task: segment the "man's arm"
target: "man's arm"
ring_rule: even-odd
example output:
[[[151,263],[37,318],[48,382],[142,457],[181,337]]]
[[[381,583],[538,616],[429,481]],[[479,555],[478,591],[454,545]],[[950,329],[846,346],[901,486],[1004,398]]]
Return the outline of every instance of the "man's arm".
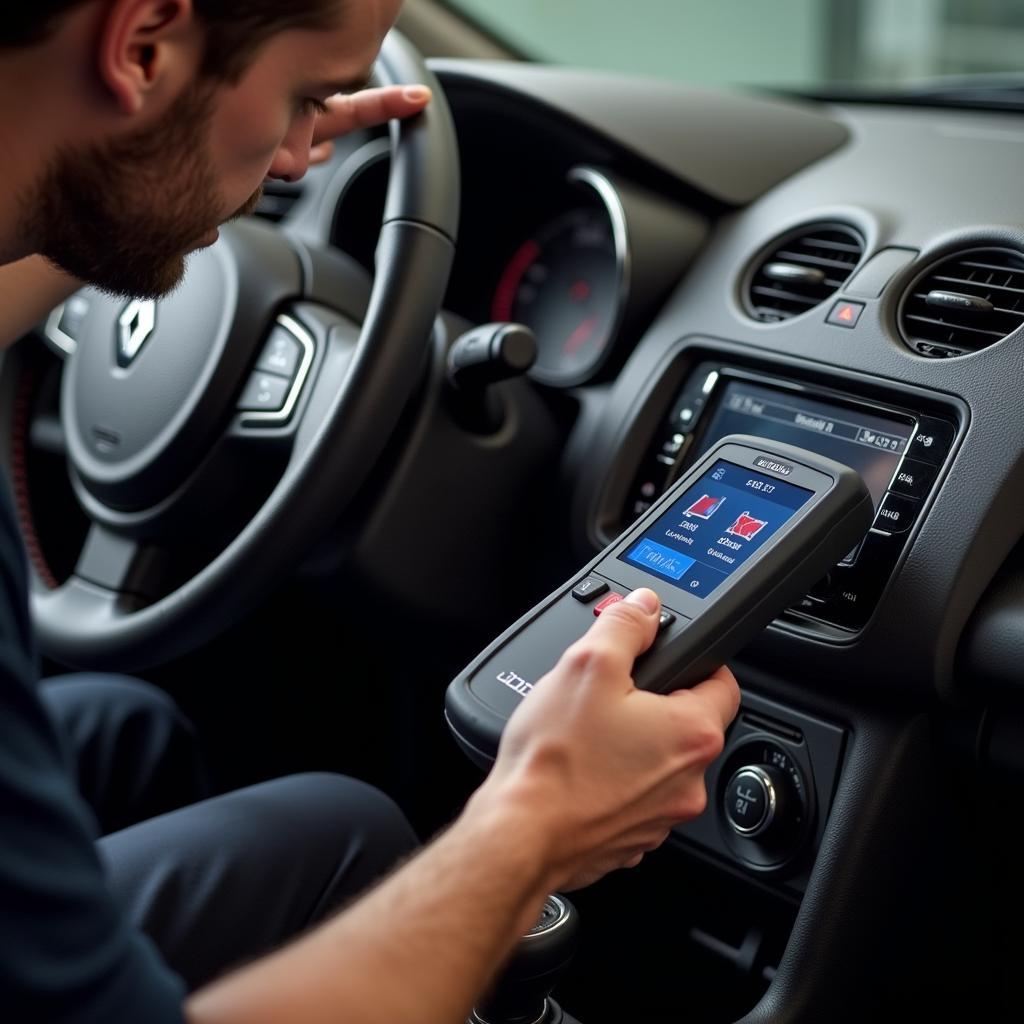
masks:
[[[660,606],[652,593],[645,591],[605,612],[587,635],[570,649],[510,718],[494,769],[453,827],[365,898],[305,938],[197,993],[186,1007],[190,1024],[319,1024],[451,1024],[464,1019],[504,958],[535,920],[547,892],[587,884],[614,868],[638,863],[644,852],[661,844],[674,824],[698,815],[705,805],[704,770],[722,748],[724,730],[738,708],[738,688],[727,669],[691,690],[665,697],[635,690],[630,676],[633,660],[654,641]]]
[[[48,313],[82,286],[82,282],[60,270],[40,256],[31,256],[14,263],[0,266],[0,347],[5,347],[22,337],[45,318]]]

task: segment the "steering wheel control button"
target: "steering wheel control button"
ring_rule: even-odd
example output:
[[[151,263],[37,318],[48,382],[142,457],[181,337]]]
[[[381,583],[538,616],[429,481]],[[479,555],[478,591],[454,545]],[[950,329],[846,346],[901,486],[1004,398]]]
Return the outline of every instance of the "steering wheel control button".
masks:
[[[856,326],[865,308],[865,303],[842,300],[834,304],[826,320],[828,324],[851,329]]]
[[[910,459],[904,459],[891,484],[891,490],[900,494],[920,500],[926,496],[937,474],[937,467]]]
[[[726,788],[724,809],[729,825],[740,835],[751,837],[764,832],[770,825],[776,813],[777,794],[772,780],[764,769],[759,766],[747,766],[734,773]]]
[[[918,501],[888,492],[885,497],[879,510],[873,528],[891,534],[901,534],[907,532],[913,523],[920,505]]]
[[[588,604],[609,590],[609,584],[597,577],[591,576],[577,585],[571,592],[573,597],[581,603]]]
[[[617,592],[612,592],[601,601],[594,607],[594,613],[595,617],[600,615],[603,611],[624,599],[624,595]]]
[[[918,423],[918,427],[907,450],[907,457],[939,466],[944,461],[955,436],[955,429],[952,424],[944,420],[922,417]]]
[[[658,628],[658,632],[660,633],[675,621],[676,617],[672,612],[663,609],[660,616]]]
[[[278,412],[284,407],[292,382],[287,378],[268,373],[256,372],[250,379],[238,404],[239,411],[250,411]]]
[[[87,298],[82,295],[75,295],[70,298],[65,305],[58,321],[58,327],[63,334],[74,342],[77,342],[79,333],[90,308],[90,304]]]
[[[292,334],[280,327],[276,327],[271,334],[256,366],[257,371],[274,374],[293,380],[296,374],[303,352],[302,345]]]

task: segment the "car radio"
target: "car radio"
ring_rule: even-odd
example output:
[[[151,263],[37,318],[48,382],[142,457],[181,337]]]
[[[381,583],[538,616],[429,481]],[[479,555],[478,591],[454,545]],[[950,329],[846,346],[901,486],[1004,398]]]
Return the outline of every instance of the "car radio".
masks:
[[[955,415],[871,402],[823,387],[780,380],[715,361],[700,362],[688,375],[640,464],[621,517],[623,526],[644,514],[681,473],[725,435],[741,433],[800,446],[858,470],[875,502],[875,519],[868,533],[812,590],[786,613],[806,623],[826,624],[848,633],[858,631],[867,623],[932,492],[958,432]]]

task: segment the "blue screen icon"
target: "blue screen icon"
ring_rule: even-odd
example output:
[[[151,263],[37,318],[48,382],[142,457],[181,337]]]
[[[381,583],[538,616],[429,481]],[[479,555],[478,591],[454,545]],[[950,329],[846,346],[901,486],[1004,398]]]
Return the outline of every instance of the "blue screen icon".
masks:
[[[646,569],[656,572],[673,580],[677,581],[695,564],[695,560],[666,546],[644,539],[628,554],[627,558]]]

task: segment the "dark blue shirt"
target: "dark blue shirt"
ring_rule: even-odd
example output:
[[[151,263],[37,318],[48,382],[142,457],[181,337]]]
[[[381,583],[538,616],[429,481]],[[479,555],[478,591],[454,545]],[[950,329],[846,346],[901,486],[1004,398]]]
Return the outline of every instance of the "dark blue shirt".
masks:
[[[77,793],[70,757],[37,694],[37,662],[28,609],[26,560],[4,479],[0,478],[0,1020],[17,1024],[182,1024],[184,986],[162,961],[152,944],[128,923],[106,886],[95,847],[96,827],[92,814]]]

